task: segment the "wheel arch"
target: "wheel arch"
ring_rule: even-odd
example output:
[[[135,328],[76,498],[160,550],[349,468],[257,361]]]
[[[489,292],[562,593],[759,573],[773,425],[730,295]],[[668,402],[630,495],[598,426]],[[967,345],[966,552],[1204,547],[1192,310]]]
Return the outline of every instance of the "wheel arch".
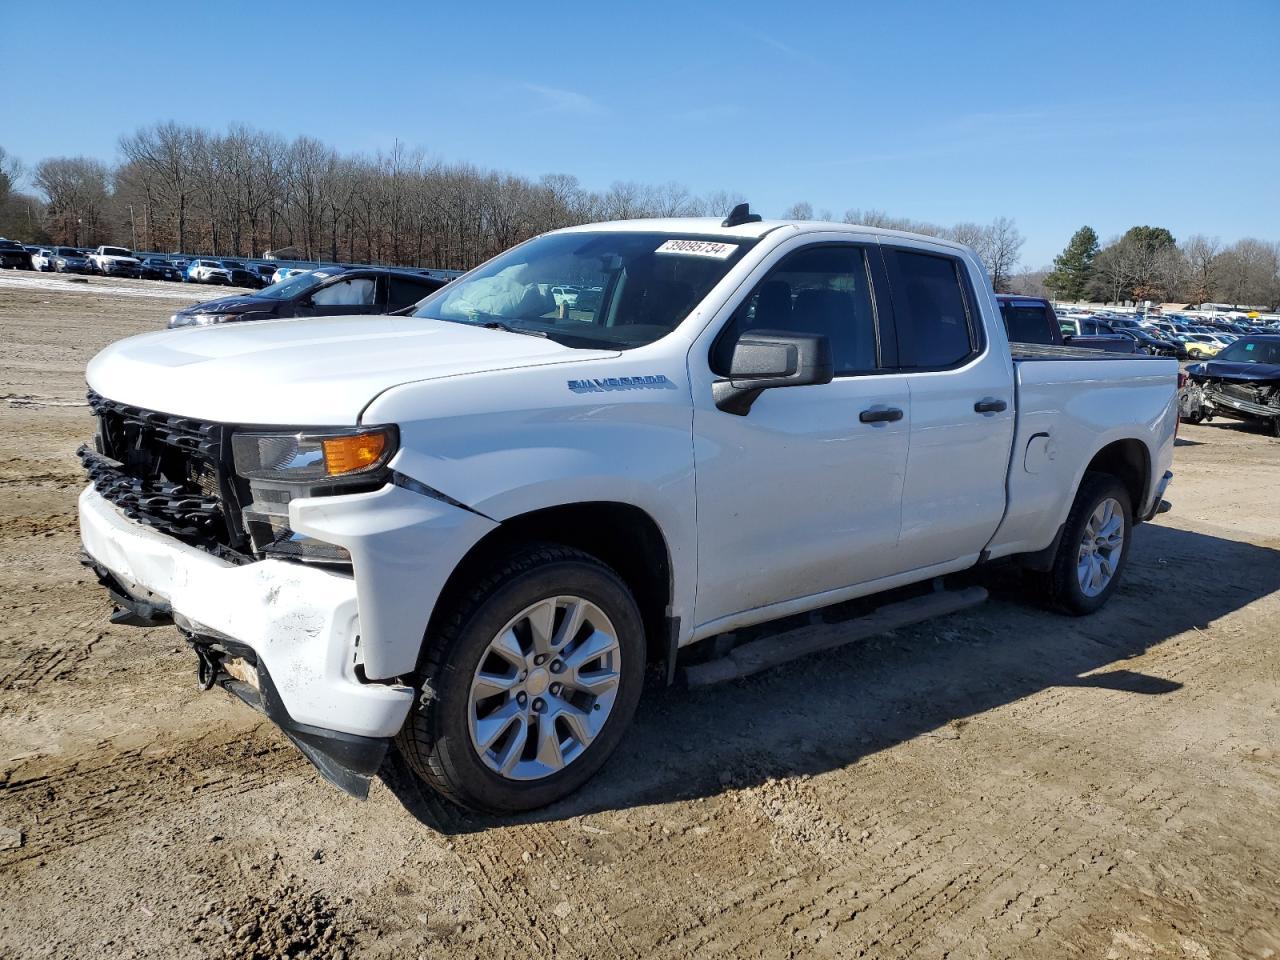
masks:
[[[544,507],[508,518],[474,544],[449,576],[435,604],[428,625],[427,636],[434,635],[440,618],[445,617],[463,591],[506,553],[526,543],[552,543],[577,548],[598,558],[618,573],[633,594],[642,617],[650,662],[668,656],[672,627],[667,620],[674,590],[673,567],[670,548],[660,526],[648,512],[632,504],[613,501],[591,501]]]
[[[1138,438],[1128,438],[1113,441],[1104,446],[1094,455],[1085,468],[1084,474],[1091,472],[1107,473],[1119,479],[1130,495],[1132,512],[1136,523],[1143,510],[1151,482],[1151,454],[1146,444]],[[1083,473],[1077,485],[1077,493],[1083,480]]]

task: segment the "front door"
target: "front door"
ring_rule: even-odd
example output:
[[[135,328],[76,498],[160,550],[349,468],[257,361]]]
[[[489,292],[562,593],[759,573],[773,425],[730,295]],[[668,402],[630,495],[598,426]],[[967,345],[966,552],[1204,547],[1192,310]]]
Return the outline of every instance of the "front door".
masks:
[[[356,314],[370,314],[382,312],[378,305],[380,297],[384,297],[385,293],[379,290],[380,283],[377,276],[364,275],[352,277],[338,277],[316,290],[299,308],[299,316],[340,316]]]
[[[907,379],[895,370],[893,336],[876,315],[876,298],[887,284],[876,245],[801,239],[784,246],[747,282],[748,291],[720,331],[701,338],[689,358],[693,392],[699,562],[696,617],[699,626],[743,612],[872,580],[897,572],[901,501],[911,421]],[[719,410],[713,402],[710,384],[724,374],[738,336],[747,331],[823,334],[831,341],[836,377],[828,384],[766,390],[743,417]]]

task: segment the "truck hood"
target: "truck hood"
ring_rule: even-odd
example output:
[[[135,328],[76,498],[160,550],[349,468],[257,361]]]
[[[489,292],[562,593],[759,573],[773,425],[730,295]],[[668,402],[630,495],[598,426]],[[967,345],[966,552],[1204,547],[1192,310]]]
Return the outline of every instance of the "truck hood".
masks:
[[[140,264],[140,260],[133,257],[127,257],[115,255],[97,254],[97,258],[101,260],[116,263],[132,264],[135,265]]]
[[[1215,360],[1205,362],[1188,366],[1187,372],[1195,377],[1247,382],[1280,381],[1280,365]]]
[[[99,353],[87,366],[89,388],[110,399],[156,411],[227,423],[315,426],[355,424],[370,401],[384,390],[404,383],[496,370],[616,357],[618,352],[572,349],[547,339],[456,323],[410,317],[352,316],[284,320],[185,328],[142,335],[117,342]]]

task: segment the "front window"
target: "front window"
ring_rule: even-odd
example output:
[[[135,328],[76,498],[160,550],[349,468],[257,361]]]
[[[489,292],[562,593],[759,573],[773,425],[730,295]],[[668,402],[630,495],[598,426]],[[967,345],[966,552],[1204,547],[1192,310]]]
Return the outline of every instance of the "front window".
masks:
[[[651,343],[671,333],[756,241],[752,240],[633,232],[604,231],[563,233],[540,237],[514,248],[422,302],[412,316],[479,325],[492,324],[539,333],[571,347],[630,349]]]
[[[354,277],[339,280],[319,290],[312,295],[312,302],[317,306],[369,306],[375,303],[376,280],[370,277]]]
[[[103,247],[103,254],[108,256],[125,257],[132,257],[132,252],[124,248],[112,247]]]

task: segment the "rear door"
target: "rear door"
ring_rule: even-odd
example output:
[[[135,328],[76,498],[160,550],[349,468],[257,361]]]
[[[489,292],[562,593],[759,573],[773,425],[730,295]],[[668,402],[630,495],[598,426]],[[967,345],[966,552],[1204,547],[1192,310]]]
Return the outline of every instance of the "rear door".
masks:
[[[965,259],[903,240],[883,247],[891,291],[900,365],[911,396],[910,443],[902,501],[901,551],[905,569],[918,569],[965,558],[976,558],[994,533],[1003,517],[1006,499],[1006,479],[1014,428],[1012,360],[1003,340],[988,337],[982,303],[996,323],[984,276],[972,275]]]
[[[412,305],[423,299],[441,287],[442,283],[427,277],[417,277],[409,275],[398,275],[393,273],[388,275],[388,295],[384,312],[392,312]]]

